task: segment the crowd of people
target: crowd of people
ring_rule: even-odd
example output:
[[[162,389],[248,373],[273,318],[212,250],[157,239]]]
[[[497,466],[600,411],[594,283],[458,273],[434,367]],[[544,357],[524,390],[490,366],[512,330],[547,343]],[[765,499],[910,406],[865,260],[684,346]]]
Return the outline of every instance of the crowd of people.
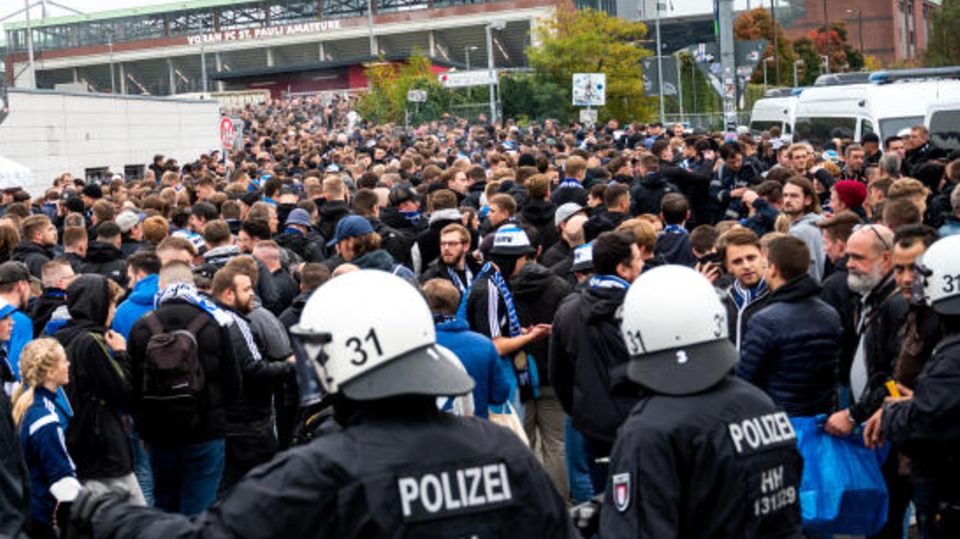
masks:
[[[882,141],[874,134],[815,147],[776,131],[712,133],[653,123],[486,125],[449,117],[411,129],[345,120],[349,104],[297,98],[246,106],[233,114],[244,119],[243,149],[205,154],[185,164],[158,154],[141,178],[82,180],[66,172],[38,197],[10,188],[0,200],[0,368],[5,390],[0,398],[0,536],[59,537],[73,527],[98,537],[165,537],[193,535],[376,537],[419,529],[422,536],[575,536],[566,508],[605,494],[599,533],[604,537],[796,536],[801,533],[799,500],[787,496],[802,470],[788,418],[824,415],[824,430],[835,437],[862,436],[868,446],[892,445],[882,469],[889,496],[886,524],[877,537],[903,537],[911,510],[925,538],[960,534],[958,387],[960,312],[955,303],[930,301],[929,282],[942,276],[924,257],[960,236],[960,157],[932,146],[923,125]],[[776,465],[787,472],[776,502],[759,513],[760,485],[744,474]],[[960,292],[957,263],[936,283],[946,297]]]

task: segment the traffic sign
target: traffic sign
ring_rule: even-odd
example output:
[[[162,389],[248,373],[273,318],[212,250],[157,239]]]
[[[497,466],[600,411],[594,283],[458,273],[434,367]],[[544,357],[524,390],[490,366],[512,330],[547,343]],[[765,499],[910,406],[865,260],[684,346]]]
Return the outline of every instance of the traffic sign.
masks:
[[[573,73],[573,105],[590,107],[593,106],[604,106],[606,85],[604,73]]]
[[[409,90],[407,94],[407,102],[422,103],[427,101],[427,90]]]
[[[579,111],[579,115],[580,123],[590,125],[595,125],[597,121],[598,117],[598,111],[595,109],[583,109]]]
[[[235,137],[235,130],[233,121],[229,118],[225,117],[221,119],[220,126],[220,139],[222,144],[225,148],[229,148],[234,145]]]

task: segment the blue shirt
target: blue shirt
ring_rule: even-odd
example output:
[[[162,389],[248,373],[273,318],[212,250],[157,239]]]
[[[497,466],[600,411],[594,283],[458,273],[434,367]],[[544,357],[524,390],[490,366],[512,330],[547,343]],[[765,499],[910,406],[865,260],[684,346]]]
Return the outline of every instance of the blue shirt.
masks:
[[[32,320],[25,314],[17,309],[12,315],[14,323],[8,349],[8,361],[15,377],[19,382],[20,378],[19,357],[23,349],[33,338],[33,327]]]
[[[470,376],[474,379],[475,385],[473,391],[475,416],[488,418],[488,405],[502,405],[510,396],[510,385],[500,364],[500,359],[496,349],[491,340],[480,334],[470,330],[466,321],[459,319],[436,324],[436,339],[438,344],[447,348],[455,353]]]
[[[129,334],[135,322],[144,315],[154,310],[154,299],[158,289],[158,274],[151,274],[138,281],[131,292],[129,297],[118,306],[111,326],[113,330],[121,334],[125,339],[129,338]]]

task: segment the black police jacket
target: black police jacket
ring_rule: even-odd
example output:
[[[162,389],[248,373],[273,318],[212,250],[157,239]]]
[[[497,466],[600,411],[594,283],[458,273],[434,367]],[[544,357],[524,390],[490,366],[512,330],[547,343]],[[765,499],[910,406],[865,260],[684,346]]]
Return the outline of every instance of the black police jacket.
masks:
[[[360,417],[343,428],[284,453],[248,473],[231,491],[208,511],[194,518],[126,504],[109,505],[94,515],[93,524],[99,538],[231,537],[322,538],[465,538],[474,537],[577,538],[564,503],[533,454],[507,429],[478,418],[461,418],[421,407],[414,412],[404,402]]]
[[[939,495],[956,503],[960,501],[960,423],[956,419],[960,413],[960,396],[956,382],[960,375],[960,335],[954,334],[946,337],[938,344],[931,359],[926,364],[916,382],[913,399],[886,405],[883,417],[883,433],[885,438],[911,458],[913,472],[917,475],[935,481]]]
[[[607,538],[663,537],[686,538],[719,537],[781,538],[802,536],[799,496],[802,460],[796,448],[796,436],[785,413],[777,410],[770,398],[748,383],[728,376],[710,389],[687,397],[645,393],[622,426],[612,452],[606,497],[601,512],[601,536]]]

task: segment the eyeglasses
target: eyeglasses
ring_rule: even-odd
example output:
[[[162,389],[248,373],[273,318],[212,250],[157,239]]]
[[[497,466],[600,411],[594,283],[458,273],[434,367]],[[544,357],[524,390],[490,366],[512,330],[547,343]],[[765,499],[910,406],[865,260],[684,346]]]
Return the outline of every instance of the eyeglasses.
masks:
[[[466,241],[446,241],[448,242],[441,241],[439,245],[441,246],[439,247],[453,247],[467,243]]]
[[[868,229],[871,230],[884,247],[884,251],[888,251],[892,249],[892,246],[883,237],[879,232],[874,224],[860,224],[862,225],[857,225],[852,229],[854,233],[855,232]]]

